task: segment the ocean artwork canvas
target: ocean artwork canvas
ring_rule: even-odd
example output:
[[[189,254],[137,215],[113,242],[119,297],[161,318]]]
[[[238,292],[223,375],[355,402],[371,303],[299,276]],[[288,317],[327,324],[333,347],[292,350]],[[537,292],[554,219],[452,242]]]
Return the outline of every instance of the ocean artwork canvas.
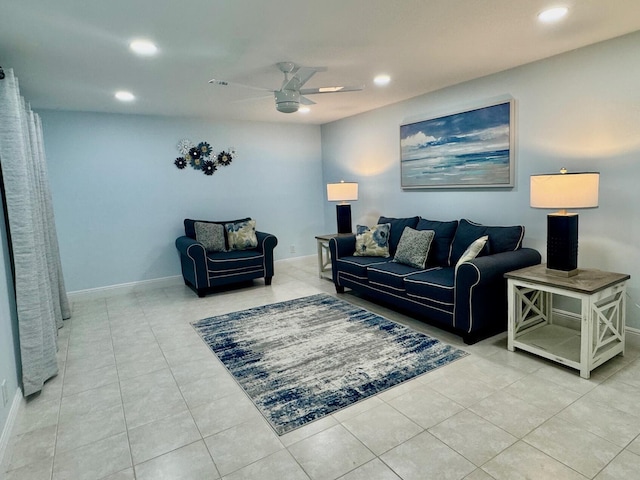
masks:
[[[402,125],[400,127],[401,161],[401,178],[402,188],[480,188],[513,187],[514,172],[513,129],[512,123],[513,99],[505,102],[467,111]]]

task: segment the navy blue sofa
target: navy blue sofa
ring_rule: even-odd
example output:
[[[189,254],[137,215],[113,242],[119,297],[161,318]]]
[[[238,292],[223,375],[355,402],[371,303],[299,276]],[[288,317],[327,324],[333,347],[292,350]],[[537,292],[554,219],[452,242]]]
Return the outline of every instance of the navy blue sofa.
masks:
[[[444,222],[427,220],[419,217],[401,218],[380,217],[378,224],[390,223],[389,245],[390,257],[377,257],[355,256],[355,235],[332,238],[329,243],[333,277],[337,293],[344,293],[345,286],[380,302],[395,307],[461,336],[468,345],[505,330],[507,325],[507,298],[505,273],[510,271],[541,263],[541,256],[537,250],[522,247],[524,226],[505,227],[480,225],[466,220]],[[407,226],[417,230],[434,230],[435,236],[430,247],[425,269],[421,269],[392,261],[402,233]],[[455,265],[469,245],[484,234],[490,238],[476,259],[462,263],[456,271]]]
[[[216,287],[248,281],[259,278],[264,278],[265,285],[270,285],[274,274],[274,262],[273,251],[277,244],[277,238],[272,234],[256,231],[258,243],[255,249],[229,251],[208,253],[203,245],[196,241],[195,222],[200,220],[184,219],[185,235],[177,238],[175,244],[180,256],[182,273],[185,284],[193,289],[202,298]],[[208,222],[222,224],[239,222],[246,219],[241,220]]]

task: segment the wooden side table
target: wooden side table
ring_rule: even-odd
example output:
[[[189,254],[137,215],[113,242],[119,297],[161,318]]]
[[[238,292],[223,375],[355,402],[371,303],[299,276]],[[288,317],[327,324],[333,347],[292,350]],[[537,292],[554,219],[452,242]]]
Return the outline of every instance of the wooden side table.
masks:
[[[341,234],[334,233],[334,234],[316,235],[317,246],[318,266],[318,270],[320,278],[332,278],[330,273],[326,273],[331,271],[331,260],[329,248],[329,242],[331,238],[343,236],[351,236],[354,234]]]
[[[322,278],[326,278],[328,275],[324,272],[331,271],[331,262],[329,248],[329,242],[331,238],[337,236],[337,234],[326,234],[324,235],[319,235],[315,237],[317,242],[318,267],[319,277]]]
[[[592,370],[618,354],[624,355],[625,341],[625,319],[626,285],[629,275],[581,268],[577,275],[572,277],[561,277],[547,274],[545,264],[525,268],[504,274],[508,281],[508,348],[511,352],[518,348],[579,370],[582,378],[588,379]],[[577,299],[581,302],[580,329],[574,329],[554,324],[553,313],[553,294]]]

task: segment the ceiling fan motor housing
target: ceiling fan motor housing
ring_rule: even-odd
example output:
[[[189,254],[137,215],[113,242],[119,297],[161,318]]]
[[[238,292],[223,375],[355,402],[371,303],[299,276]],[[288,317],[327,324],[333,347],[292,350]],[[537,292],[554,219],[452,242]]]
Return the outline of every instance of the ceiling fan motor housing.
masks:
[[[295,90],[289,90],[288,89],[284,90],[274,91],[275,98],[276,108],[279,112],[286,113],[292,113],[297,112],[300,106],[300,92]]]

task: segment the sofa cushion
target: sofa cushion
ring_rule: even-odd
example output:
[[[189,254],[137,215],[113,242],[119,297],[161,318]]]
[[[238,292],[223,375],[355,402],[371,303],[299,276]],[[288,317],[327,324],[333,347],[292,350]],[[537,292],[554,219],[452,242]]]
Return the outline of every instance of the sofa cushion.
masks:
[[[406,226],[398,245],[393,261],[417,268],[421,269],[425,268],[427,259],[432,241],[436,232],[429,230],[423,230],[419,231]]]
[[[264,271],[264,256],[259,250],[234,250],[234,251],[211,253],[207,255],[207,264],[208,274],[210,278],[218,278],[228,276],[230,277],[258,271]]]
[[[239,222],[227,223],[224,227],[227,233],[228,247],[229,250],[240,250],[255,249],[258,244],[256,233],[256,224],[255,220],[247,220]]]
[[[362,256],[385,257],[389,257],[389,233],[391,228],[389,224],[379,224],[371,228],[366,226],[357,225],[356,230],[355,251],[353,256]]]
[[[207,252],[222,252],[226,251],[225,230],[223,225],[207,222],[195,222],[194,225],[196,236],[196,241],[202,244]]]
[[[523,236],[524,238],[524,226],[487,226],[475,223],[463,218],[459,223],[451,248],[450,265],[455,265],[466,248],[475,240],[484,235],[488,235],[489,239],[484,249],[480,252],[479,256],[517,250],[521,247]]]
[[[367,272],[368,267],[375,265],[382,265],[391,261],[391,260],[379,257],[345,256],[347,257],[342,257],[336,260],[339,272],[343,272],[353,277],[357,277],[357,279],[365,281],[368,279]]]
[[[395,255],[398,244],[405,227],[416,228],[419,217],[399,218],[386,217],[382,216],[378,219],[378,224],[390,223],[391,229],[389,239],[389,249],[391,256]]]
[[[418,298],[421,300],[428,300],[430,304],[435,305],[439,308],[449,312],[453,311],[454,299],[454,291],[455,269],[452,267],[434,267],[434,268],[421,272],[414,273],[404,279],[406,292],[410,296]]]
[[[410,266],[391,261],[383,264],[375,264],[368,267],[367,272],[368,279],[371,284],[381,286],[385,289],[391,289],[397,292],[404,292],[405,290],[404,279],[408,276],[414,274],[418,271],[415,267]]]
[[[449,266],[449,257],[451,245],[458,226],[458,220],[444,222],[440,221],[436,221],[420,218],[416,227],[417,230],[432,230],[436,233],[431,244],[429,255],[427,259],[427,265],[432,266]]]

